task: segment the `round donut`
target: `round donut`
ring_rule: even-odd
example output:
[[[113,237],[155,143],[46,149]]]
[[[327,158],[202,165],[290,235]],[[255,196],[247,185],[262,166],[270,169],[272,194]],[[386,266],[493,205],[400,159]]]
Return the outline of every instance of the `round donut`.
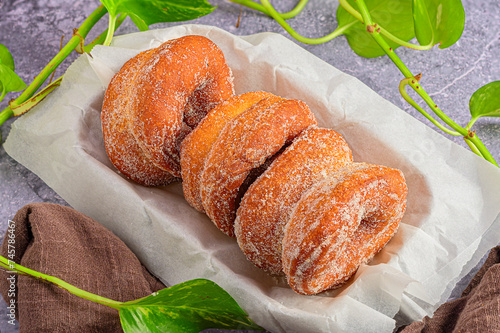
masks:
[[[282,100],[275,102],[273,98],[265,98],[242,113],[227,124],[213,145],[206,159],[205,166],[201,179],[200,192],[204,209],[206,213],[219,229],[229,236],[234,237],[234,221],[238,202],[236,202],[240,187],[244,182],[251,170],[261,165],[270,157],[277,153],[281,148],[308,127],[317,124],[314,116],[306,104],[298,100]]]
[[[190,134],[186,136],[181,145],[181,151],[180,158],[184,197],[190,205],[199,211],[204,212],[202,201],[199,188],[201,175],[203,171],[206,157],[215,141],[226,124],[241,113],[264,98],[273,97],[277,102],[280,98],[268,92],[256,91],[230,97],[219,104],[207,114],[194,130]]]
[[[361,163],[353,163],[312,186],[298,202],[284,230],[283,246],[283,270],[292,289],[301,294],[315,294],[325,290],[337,287],[349,279],[356,271],[361,264],[365,263],[381,250],[394,234],[405,211],[407,188],[405,180],[401,171],[387,167]]]
[[[159,168],[150,162],[149,158],[142,151],[129,128],[129,113],[126,106],[131,103],[131,98],[130,94],[122,95],[122,87],[128,86],[140,69],[144,61],[155,50],[148,50],[131,59],[124,65],[119,73],[115,75],[106,92],[101,117],[104,141],[107,154],[115,167],[122,173],[129,178],[139,183],[147,185],[153,185],[166,184],[176,179],[170,173]]]
[[[352,153],[342,136],[332,129],[320,128],[313,126],[303,131],[292,143],[247,190],[237,211],[237,216],[234,224],[236,238],[241,249],[249,260],[259,267],[273,274],[278,274],[282,272],[282,251],[281,244],[283,236],[283,230],[290,216],[292,210],[304,192],[312,185],[332,173],[352,162]]]
[[[226,63],[222,51],[206,37],[191,35],[168,41],[157,48],[143,52],[126,63],[111,81],[105,95],[101,116],[105,146],[110,159],[117,169],[133,180],[144,185],[162,185],[181,175],[179,154],[181,141],[213,107],[234,94],[232,73]]]

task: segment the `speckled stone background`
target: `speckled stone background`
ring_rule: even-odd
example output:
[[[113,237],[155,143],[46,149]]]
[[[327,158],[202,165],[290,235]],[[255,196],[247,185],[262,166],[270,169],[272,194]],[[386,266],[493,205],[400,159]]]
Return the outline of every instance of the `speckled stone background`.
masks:
[[[435,47],[429,51],[418,51],[400,48],[397,53],[414,74],[423,73],[421,83],[440,108],[458,123],[464,126],[469,121],[468,102],[473,92],[486,83],[500,79],[500,2],[496,0],[462,0],[466,13],[466,24],[464,32],[458,43],[443,51]],[[66,43],[71,36],[73,28],[77,27],[100,3],[94,0],[0,0],[0,42],[8,47],[14,57],[18,74],[29,84],[59,49],[62,35]],[[358,78],[382,96],[423,122],[430,123],[403,100],[398,91],[398,85],[403,76],[387,57],[372,59],[360,58],[351,51],[344,37],[340,37],[321,45],[301,45],[309,51],[330,64],[345,72]],[[0,146],[0,235],[4,234],[9,220],[24,205],[33,202],[49,202],[66,204],[64,200],[40,180],[37,176],[9,157]],[[209,15],[193,22],[217,26],[237,35],[244,35],[267,31],[275,32],[289,36],[276,22],[262,14],[248,9],[242,9],[240,25],[236,26],[241,6],[226,1],[209,0],[217,9]],[[338,5],[337,1],[321,0],[311,0],[302,13],[288,22],[300,33],[308,37],[320,37],[336,28],[335,13]],[[497,161],[500,161],[500,119],[480,119],[475,126],[476,131]],[[18,328],[7,323],[6,304],[0,302],[0,332],[16,332]],[[279,11],[290,10],[297,1],[272,1]],[[138,31],[128,19],[118,30],[118,35]],[[106,28],[106,16],[89,34],[88,41]],[[77,55],[73,54],[57,70],[56,77],[60,76]],[[3,142],[10,131],[11,119],[0,128]],[[457,297],[467,282],[467,277],[457,287],[452,296]],[[8,100],[17,94],[10,94],[0,105],[0,110],[5,109]],[[458,144],[466,147],[461,137],[449,137]],[[175,24],[158,24],[152,28],[162,28]]]

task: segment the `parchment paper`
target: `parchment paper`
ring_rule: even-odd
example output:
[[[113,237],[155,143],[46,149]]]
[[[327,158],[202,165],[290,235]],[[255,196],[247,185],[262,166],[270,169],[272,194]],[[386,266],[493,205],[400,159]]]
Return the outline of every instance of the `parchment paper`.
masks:
[[[15,122],[5,145],[7,153],[38,175],[75,208],[99,221],[120,237],[153,273],[169,285],[200,277],[211,279],[227,290],[258,324],[274,332],[391,332],[396,324],[430,315],[437,306],[447,299],[455,283],[474,267],[483,255],[500,240],[500,173],[498,169],[440,135],[382,98],[356,79],[339,71],[280,35],[267,33],[238,37],[214,27],[186,25],[123,36],[115,38],[112,47],[96,47],[91,56],[83,55],[70,66],[59,89],[47,98],[35,109]],[[409,188],[407,211],[397,234],[384,250],[368,265],[363,265],[349,284],[340,289],[315,296],[302,296],[294,293],[283,280],[272,278],[249,263],[239,249],[235,240],[224,235],[216,229],[206,216],[197,212],[184,200],[180,183],[158,188],[146,188],[124,179],[111,165],[104,151],[99,115],[104,91],[112,76],[124,62],[140,51],[187,34],[205,35],[221,47],[234,74],[236,93],[262,89],[286,97],[302,99],[312,108],[321,126],[333,128],[343,135],[353,150],[355,160],[396,167],[404,172]]]

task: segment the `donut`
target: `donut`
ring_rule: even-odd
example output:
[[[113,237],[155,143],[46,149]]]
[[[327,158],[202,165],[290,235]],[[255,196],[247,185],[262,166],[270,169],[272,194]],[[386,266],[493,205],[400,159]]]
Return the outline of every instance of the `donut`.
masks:
[[[234,94],[232,73],[226,63],[222,51],[206,37],[191,35],[167,41],[157,48],[142,52],[127,62],[114,77],[106,90],[101,115],[104,141],[107,153],[111,161],[119,171],[134,181],[147,186],[163,185],[181,176],[180,165],[180,144],[182,140],[214,106]]]
[[[281,243],[283,236],[283,230],[290,216],[292,210],[304,192],[312,185],[332,173],[352,162],[352,152],[340,134],[331,129],[312,126],[302,132],[249,188],[243,197],[239,206],[234,224],[236,238],[239,246],[247,258],[257,266],[273,274],[278,274],[282,272],[282,252]]]
[[[121,95],[121,87],[129,84],[130,77],[134,77],[139,70],[143,62],[153,50],[139,54],[127,62],[119,73],[113,79],[106,92],[101,118],[104,141],[107,154],[115,167],[122,173],[129,178],[144,185],[153,185],[168,184],[176,179],[173,175],[151,163],[146,155],[142,153],[141,149],[132,133],[129,129],[129,113],[123,108],[130,103],[130,95],[126,94]]]
[[[181,145],[181,151],[180,158],[183,190],[184,196],[190,205],[199,211],[204,212],[202,201],[199,188],[201,175],[203,171],[206,157],[210,151],[213,144],[226,124],[238,115],[264,98],[273,97],[277,102],[280,98],[268,92],[256,91],[233,96],[225,100],[212,109],[191,133],[185,137]]]
[[[394,234],[405,211],[407,188],[402,172],[392,168],[364,163],[352,163],[315,184],[301,197],[285,227],[282,245],[282,254],[283,270],[292,289],[301,294],[314,294],[340,286],[353,275],[361,264],[365,263],[384,247]]]
[[[163,185],[182,179],[183,192],[188,203],[200,212],[205,212],[219,230],[234,238],[249,261],[272,274],[285,274],[290,287],[299,294],[315,294],[340,286],[355,274],[360,265],[368,262],[394,236],[405,210],[407,189],[402,172],[392,168],[364,163],[353,163],[351,150],[340,134],[331,129],[319,128],[313,114],[305,103],[299,100],[282,98],[271,93],[259,91],[234,96],[233,78],[221,50],[207,38],[200,36],[187,36],[165,42],[157,48],[144,51],[128,61],[112,79],[105,93],[101,116],[104,144],[111,162],[123,175],[145,186]]]
[[[244,182],[251,170],[261,165],[270,157],[277,153],[286,144],[308,127],[317,124],[315,117],[304,102],[293,99],[284,99],[276,102],[274,98],[265,98],[254,105],[229,122],[224,128],[215,142],[206,158],[200,182],[200,193],[205,212],[219,229],[229,236],[234,237],[234,222],[238,202],[236,202],[240,187]]]

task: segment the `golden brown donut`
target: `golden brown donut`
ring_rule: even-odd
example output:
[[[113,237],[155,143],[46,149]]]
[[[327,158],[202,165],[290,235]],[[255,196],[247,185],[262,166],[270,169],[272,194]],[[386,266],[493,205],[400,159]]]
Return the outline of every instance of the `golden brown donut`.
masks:
[[[275,103],[269,103],[269,99],[264,99],[248,109],[232,120],[226,125],[214,144],[206,159],[205,166],[201,179],[200,192],[204,209],[206,213],[219,229],[228,235],[234,237],[234,229],[233,224],[238,203],[236,201],[240,187],[251,170],[262,164],[281,149],[287,141],[291,140],[308,127],[317,124],[315,117],[304,102],[297,100],[282,100]]]
[[[405,180],[401,171],[387,167],[361,163],[353,163],[314,185],[302,196],[295,208],[285,228],[282,246],[283,250],[283,270],[292,289],[301,294],[315,294],[325,290],[337,287],[349,279],[356,271],[361,264],[365,263],[384,247],[396,231],[405,210],[407,189]]]
[[[273,97],[277,102],[280,98],[270,93],[260,91],[256,91],[230,97],[216,106],[207,115],[198,125],[183,141],[181,145],[181,170],[183,182],[183,188],[184,196],[190,205],[199,211],[204,212],[199,188],[201,175],[203,171],[206,157],[215,141],[226,124],[241,113],[264,98]]]
[[[171,40],[152,50],[145,51],[127,62],[111,81],[105,94],[101,116],[105,146],[109,157],[113,164],[124,174],[135,181],[145,185],[159,185],[167,183],[174,177],[181,177],[179,152],[181,141],[213,107],[234,94],[232,75],[221,50],[208,38],[193,35]]]
[[[240,247],[248,259],[257,266],[273,274],[282,273],[282,251],[281,244],[283,236],[283,230],[289,219],[292,210],[304,192],[312,185],[332,173],[352,162],[352,153],[342,136],[332,129],[320,128],[313,126],[303,131],[292,143],[247,190],[237,211],[237,216],[234,224],[236,237]]]

